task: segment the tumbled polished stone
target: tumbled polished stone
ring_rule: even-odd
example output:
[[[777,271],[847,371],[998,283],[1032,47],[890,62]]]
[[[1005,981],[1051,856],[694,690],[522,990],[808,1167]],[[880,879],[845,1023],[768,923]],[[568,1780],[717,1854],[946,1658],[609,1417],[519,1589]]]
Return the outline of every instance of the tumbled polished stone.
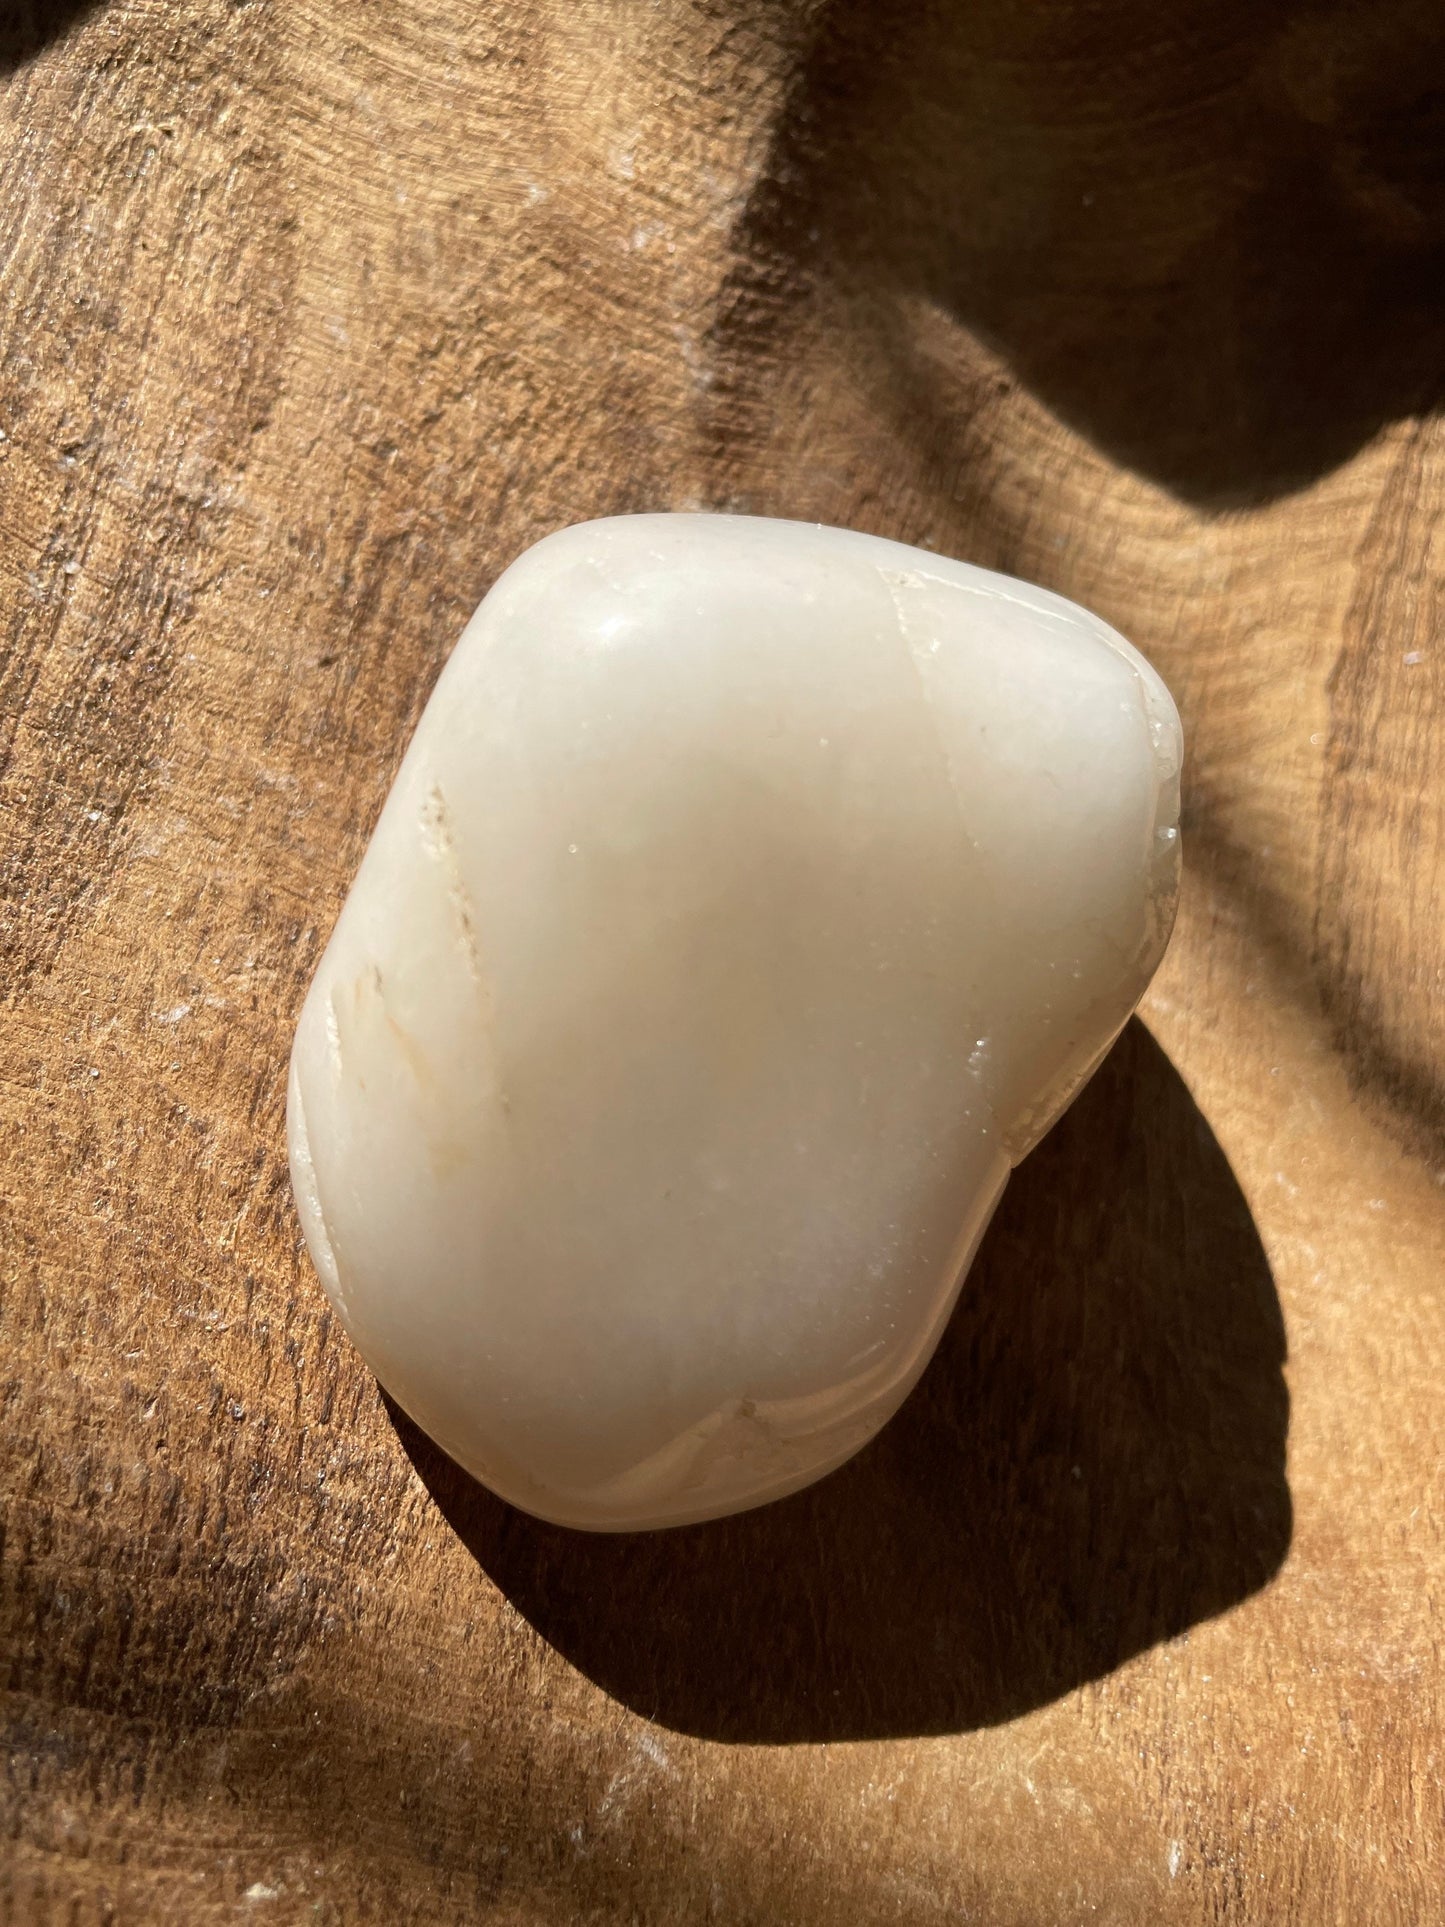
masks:
[[[615,1530],[705,1519],[782,1496],[839,1465],[887,1421],[926,1364],[1008,1174],[1087,1078],[1141,995],[1168,939],[1178,880],[1179,718],[1162,682],[1140,655],[1096,617],[1042,589],[873,537],[775,520],[662,514],[588,523],[547,537],[505,572],[464,632],[420,722],[304,1006],[293,1055],[289,1110],[293,1179],[309,1248],[343,1323],[389,1393],[458,1461],[510,1502],[564,1524]]]

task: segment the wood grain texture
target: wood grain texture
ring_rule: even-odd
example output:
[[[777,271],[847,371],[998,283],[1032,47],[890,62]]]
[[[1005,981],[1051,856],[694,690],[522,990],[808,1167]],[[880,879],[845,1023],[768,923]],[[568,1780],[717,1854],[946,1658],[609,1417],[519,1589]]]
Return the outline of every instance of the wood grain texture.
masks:
[[[1445,1920],[1445,1263],[1445,422],[1445,36],[1436,0],[920,0],[525,0],[338,6],[318,0],[31,0],[0,18],[0,1153],[2,1918],[8,1922],[933,1923],[1418,1923]],[[465,616],[507,560],[556,523],[619,510],[728,506],[850,524],[1018,572],[1092,605],[1151,653],[1178,694],[1188,730],[1186,903],[1144,1019],[1013,1186],[933,1370],[882,1440],[813,1493],[716,1528],[606,1542],[544,1528],[490,1501],[389,1409],[334,1325],[301,1250],[284,1168],[283,1073],[299,1000],[421,704]]]

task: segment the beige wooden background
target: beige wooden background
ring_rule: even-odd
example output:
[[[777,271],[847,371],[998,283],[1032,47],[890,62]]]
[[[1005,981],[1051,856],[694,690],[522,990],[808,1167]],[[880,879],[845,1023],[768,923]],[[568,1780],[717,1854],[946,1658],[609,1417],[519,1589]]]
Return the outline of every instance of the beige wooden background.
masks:
[[[220,0],[18,4],[0,11],[0,1267],[1,1918],[14,1923],[181,1922],[1410,1923],[1445,1921],[1445,1390],[1444,431],[1445,21],[1435,0]],[[284,1169],[283,1072],[297,1005],[414,719],[465,616],[506,561],[553,525],[603,512],[705,505],[846,522],[1018,572],[1092,604],[1150,652],[1176,689],[1190,736],[1185,907],[1143,1021],[1013,1187],[934,1370],[885,1438],[815,1493],[733,1523],[649,1539],[598,1541],[540,1527],[486,1499],[394,1416],[334,1325],[301,1251]]]

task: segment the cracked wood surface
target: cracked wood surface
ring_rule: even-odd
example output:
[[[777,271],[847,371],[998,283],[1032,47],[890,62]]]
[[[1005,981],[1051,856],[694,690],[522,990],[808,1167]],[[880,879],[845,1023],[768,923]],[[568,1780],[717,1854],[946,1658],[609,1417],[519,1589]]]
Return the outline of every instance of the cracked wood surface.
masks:
[[[1421,1922],[1441,1918],[1445,1035],[1442,575],[1442,42],[1438,6],[1412,0],[1124,0],[885,7],[880,0],[540,0],[337,8],[312,0],[32,0],[0,15],[0,1066],[3,1070],[0,1917],[8,1921],[946,1922]],[[387,1405],[338,1332],[301,1251],[282,1148],[286,1056],[298,1004],[422,702],[468,613],[507,560],[553,526],[595,514],[705,505],[851,524],[1035,579],[1100,611],[1164,670],[1185,715],[1186,895],[1174,947],[1137,1026],[1011,1186],[934,1368],[884,1438],[817,1490],[735,1522],[644,1539],[596,1540],[533,1525],[472,1488]]]

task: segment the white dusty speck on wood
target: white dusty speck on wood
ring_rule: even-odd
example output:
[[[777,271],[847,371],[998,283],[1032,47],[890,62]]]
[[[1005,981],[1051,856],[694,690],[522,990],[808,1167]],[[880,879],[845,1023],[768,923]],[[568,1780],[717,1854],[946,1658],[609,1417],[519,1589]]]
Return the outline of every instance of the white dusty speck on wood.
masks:
[[[566,528],[507,570],[466,629],[422,718],[307,999],[293,1052],[289,1128],[297,1204],[317,1268],[357,1346],[395,1399],[455,1458],[509,1501],[570,1526],[624,1529],[694,1522],[783,1496],[839,1465],[887,1421],[925,1366],[1008,1174],[1086,1079],[1142,994],[1166,944],[1177,890],[1180,723],[1166,688],[1144,659],[1100,620],[1046,591],[881,539],[813,525],[692,514],[627,517]]]

